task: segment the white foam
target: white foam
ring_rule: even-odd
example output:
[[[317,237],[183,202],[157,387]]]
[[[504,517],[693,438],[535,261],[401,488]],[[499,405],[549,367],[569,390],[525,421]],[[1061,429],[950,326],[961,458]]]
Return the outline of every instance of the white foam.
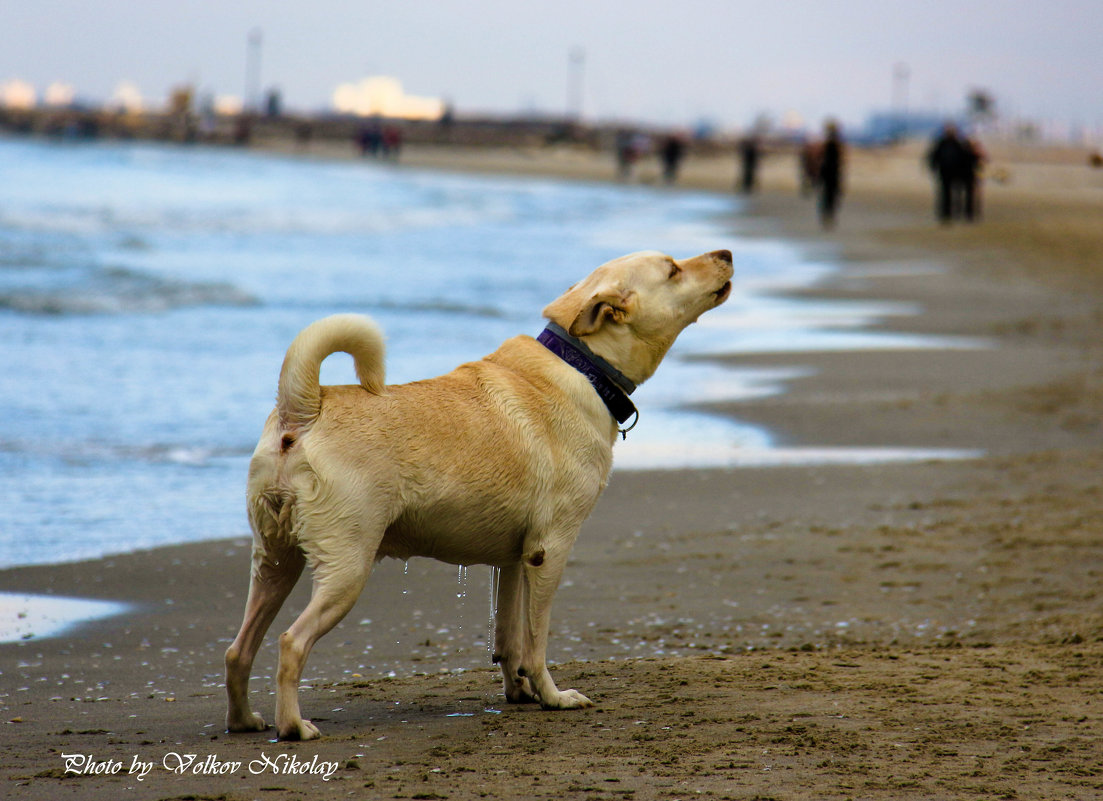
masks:
[[[963,460],[980,458],[985,455],[982,450],[866,447],[743,447],[733,442],[716,441],[689,443],[671,440],[660,442],[653,441],[632,449],[624,448],[616,452],[615,467],[625,470],[685,469],[692,468],[763,468],[805,466],[864,466],[880,464]]]

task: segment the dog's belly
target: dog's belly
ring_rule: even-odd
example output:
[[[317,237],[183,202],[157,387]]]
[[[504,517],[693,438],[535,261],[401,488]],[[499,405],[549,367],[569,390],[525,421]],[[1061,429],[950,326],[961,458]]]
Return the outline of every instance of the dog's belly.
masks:
[[[449,563],[466,565],[481,564],[503,566],[520,561],[526,528],[519,515],[491,504],[476,509],[460,508],[453,504],[440,503],[408,511],[387,528],[377,553],[378,558],[390,557],[404,560],[413,557],[426,557]]]

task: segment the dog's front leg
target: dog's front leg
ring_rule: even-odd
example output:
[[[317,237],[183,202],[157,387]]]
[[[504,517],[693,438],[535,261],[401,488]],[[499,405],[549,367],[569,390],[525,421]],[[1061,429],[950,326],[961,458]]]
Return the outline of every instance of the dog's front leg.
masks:
[[[525,580],[524,607],[524,643],[521,673],[529,679],[542,707],[546,709],[570,709],[592,707],[593,702],[575,689],[560,691],[554,683],[546,664],[546,652],[552,600],[557,589],[574,540],[572,536],[561,541],[558,547],[540,548],[524,553],[522,562]]]
[[[501,668],[506,699],[511,703],[530,703],[538,700],[527,677],[523,674],[522,661],[524,645],[523,637],[524,625],[525,581],[521,562],[500,569],[496,607],[494,660]]]

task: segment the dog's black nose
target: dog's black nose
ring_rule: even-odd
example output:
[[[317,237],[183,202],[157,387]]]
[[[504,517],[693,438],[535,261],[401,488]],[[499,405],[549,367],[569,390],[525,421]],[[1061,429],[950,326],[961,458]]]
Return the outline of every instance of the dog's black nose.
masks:
[[[715,258],[732,265],[732,255],[730,250],[724,249],[712,252],[710,255]]]

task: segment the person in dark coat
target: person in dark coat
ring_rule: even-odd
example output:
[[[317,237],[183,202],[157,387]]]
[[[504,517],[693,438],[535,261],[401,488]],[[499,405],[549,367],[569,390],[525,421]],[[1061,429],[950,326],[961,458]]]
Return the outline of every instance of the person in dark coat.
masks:
[[[741,166],[741,178],[740,189],[745,194],[750,194],[755,190],[757,179],[757,170],[760,154],[760,145],[757,135],[752,133],[741,140],[738,147]]]
[[[839,201],[843,191],[843,177],[845,158],[845,150],[838,124],[830,120],[825,127],[825,138],[820,152],[818,185],[819,189],[819,213],[821,225],[825,228],[834,227]]]
[[[669,136],[664,140],[660,153],[663,166],[663,174],[665,183],[672,184],[676,181],[679,169],[686,152],[686,142],[681,136],[674,134]]]
[[[969,191],[973,185],[975,170],[975,159],[953,123],[947,123],[927,154],[928,166],[934,174],[938,185],[936,196],[936,216],[944,225],[967,213]]]

